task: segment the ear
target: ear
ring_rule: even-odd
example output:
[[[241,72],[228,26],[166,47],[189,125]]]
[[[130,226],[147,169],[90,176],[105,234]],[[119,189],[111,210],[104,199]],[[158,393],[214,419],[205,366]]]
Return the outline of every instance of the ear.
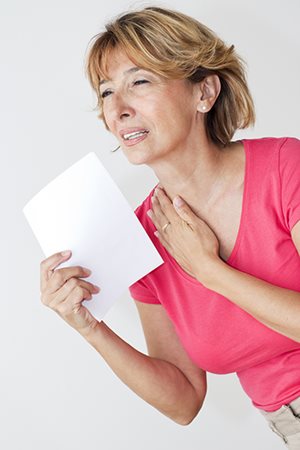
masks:
[[[200,112],[205,113],[209,111],[213,106],[217,99],[221,90],[221,83],[218,75],[214,74],[206,77],[199,83],[200,94],[200,98],[197,105],[197,110]]]

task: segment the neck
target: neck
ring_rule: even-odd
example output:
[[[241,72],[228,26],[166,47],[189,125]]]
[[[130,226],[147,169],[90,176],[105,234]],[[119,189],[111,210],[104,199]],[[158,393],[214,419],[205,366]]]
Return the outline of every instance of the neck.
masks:
[[[171,200],[178,194],[188,203],[195,213],[199,212],[199,207],[204,204],[206,208],[212,207],[228,190],[235,189],[241,182],[243,175],[243,161],[244,153],[241,152],[242,144],[238,142],[231,143],[224,148],[220,148],[214,144],[207,141],[201,145],[182,151],[176,153],[163,160],[151,165],[160,183]]]

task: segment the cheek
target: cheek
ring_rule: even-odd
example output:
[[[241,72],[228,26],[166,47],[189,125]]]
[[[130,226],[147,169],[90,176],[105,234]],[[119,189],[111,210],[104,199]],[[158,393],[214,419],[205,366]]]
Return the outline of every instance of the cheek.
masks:
[[[113,122],[111,116],[107,110],[107,108],[102,108],[102,119],[105,126],[107,130],[113,133]]]
[[[159,115],[161,119],[159,123],[163,128],[173,134],[180,134],[182,130],[186,128],[187,123],[189,123],[189,119],[186,114],[186,112],[181,105],[176,104],[171,103],[164,105],[164,108],[159,111]]]
[[[162,100],[156,104],[156,111],[159,116],[164,118],[168,123],[172,123],[174,124],[184,122],[182,121],[190,119],[186,116],[190,116],[191,110],[192,110],[191,103],[187,97],[183,95],[179,90],[175,96],[173,91],[171,96],[171,94],[164,96],[163,102]]]

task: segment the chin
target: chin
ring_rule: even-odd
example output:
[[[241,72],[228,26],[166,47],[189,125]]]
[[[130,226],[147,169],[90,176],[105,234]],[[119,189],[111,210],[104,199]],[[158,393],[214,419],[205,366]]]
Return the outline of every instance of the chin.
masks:
[[[144,164],[149,165],[150,162],[152,161],[150,157],[149,159],[149,155],[146,155],[141,152],[135,151],[137,152],[131,152],[127,150],[122,149],[123,152],[126,158],[130,164],[136,165],[140,165]]]

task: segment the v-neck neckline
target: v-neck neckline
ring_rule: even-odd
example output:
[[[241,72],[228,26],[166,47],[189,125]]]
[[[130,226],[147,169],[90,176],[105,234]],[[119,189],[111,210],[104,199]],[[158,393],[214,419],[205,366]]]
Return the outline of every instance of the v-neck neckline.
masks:
[[[224,261],[226,264],[231,265],[237,254],[241,241],[245,222],[245,218],[248,201],[249,176],[250,170],[250,154],[248,144],[249,139],[242,139],[239,141],[243,144],[243,148],[245,156],[244,177],[244,182],[242,198],[242,206],[241,211],[238,231],[236,239],[234,245],[230,254],[226,261]],[[199,284],[199,281],[191,276],[186,272],[182,268],[172,256],[162,246],[168,260],[173,266],[181,276],[193,283]]]

